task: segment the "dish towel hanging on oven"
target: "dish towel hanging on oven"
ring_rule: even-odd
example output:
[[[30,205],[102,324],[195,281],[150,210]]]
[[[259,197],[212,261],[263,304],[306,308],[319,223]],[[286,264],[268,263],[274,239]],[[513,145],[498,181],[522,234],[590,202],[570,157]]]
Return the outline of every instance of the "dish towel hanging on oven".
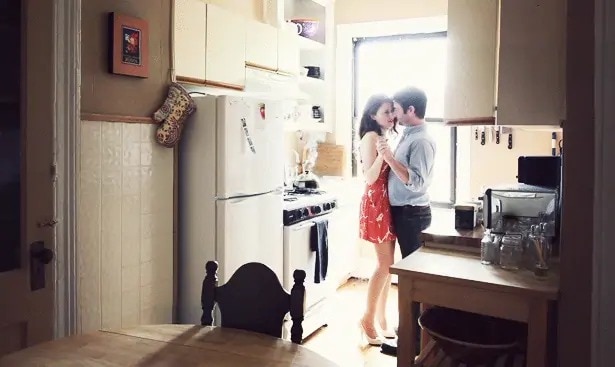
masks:
[[[310,244],[311,250],[315,252],[316,254],[314,274],[314,283],[319,283],[325,280],[327,274],[328,264],[328,220],[316,221],[314,226],[311,228],[310,239]]]

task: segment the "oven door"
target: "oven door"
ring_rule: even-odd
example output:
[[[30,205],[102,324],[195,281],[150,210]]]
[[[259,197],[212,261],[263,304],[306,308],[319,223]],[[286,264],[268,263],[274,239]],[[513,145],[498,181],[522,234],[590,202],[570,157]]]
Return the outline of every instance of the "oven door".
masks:
[[[283,283],[285,290],[290,291],[293,285],[293,273],[297,268],[306,272],[305,286],[306,290],[305,308],[308,309],[328,296],[334,289],[330,286],[331,282],[326,279],[318,283],[314,283],[314,278],[316,262],[316,252],[311,250],[310,243],[310,239],[312,228],[316,225],[316,221],[327,219],[328,215],[324,215],[314,220],[309,220],[284,227],[284,235],[283,248],[284,262]]]

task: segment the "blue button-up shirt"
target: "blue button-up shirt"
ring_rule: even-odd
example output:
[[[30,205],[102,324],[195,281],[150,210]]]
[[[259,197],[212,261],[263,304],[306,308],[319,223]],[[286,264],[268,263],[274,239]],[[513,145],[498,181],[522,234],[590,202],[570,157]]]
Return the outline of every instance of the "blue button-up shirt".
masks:
[[[430,201],[427,192],[432,180],[436,146],[435,141],[429,136],[425,123],[417,126],[409,126],[405,128],[394,154],[396,160],[407,167],[410,179],[408,184],[404,184],[391,169],[389,174],[388,187],[390,204],[393,206],[403,206],[407,205],[418,206],[428,206]]]

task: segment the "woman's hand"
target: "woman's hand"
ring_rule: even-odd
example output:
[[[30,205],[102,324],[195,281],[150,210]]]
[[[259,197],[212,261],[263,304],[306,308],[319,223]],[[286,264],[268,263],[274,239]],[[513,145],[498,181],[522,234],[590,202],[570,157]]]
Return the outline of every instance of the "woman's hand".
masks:
[[[379,155],[383,157],[383,158],[387,163],[394,159],[394,156],[387,141],[385,137],[379,137],[379,138],[376,143],[377,150]]]

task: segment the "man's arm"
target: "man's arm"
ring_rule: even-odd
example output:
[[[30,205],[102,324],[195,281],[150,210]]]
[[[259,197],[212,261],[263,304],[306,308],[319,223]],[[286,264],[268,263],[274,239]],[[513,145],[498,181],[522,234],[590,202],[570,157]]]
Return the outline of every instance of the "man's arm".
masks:
[[[395,159],[391,151],[383,147],[382,155],[397,177],[404,183],[405,187],[412,191],[420,191],[425,186],[429,173],[433,166],[435,155],[434,147],[430,141],[426,139],[420,139],[415,142],[412,151],[407,154],[407,166]]]

